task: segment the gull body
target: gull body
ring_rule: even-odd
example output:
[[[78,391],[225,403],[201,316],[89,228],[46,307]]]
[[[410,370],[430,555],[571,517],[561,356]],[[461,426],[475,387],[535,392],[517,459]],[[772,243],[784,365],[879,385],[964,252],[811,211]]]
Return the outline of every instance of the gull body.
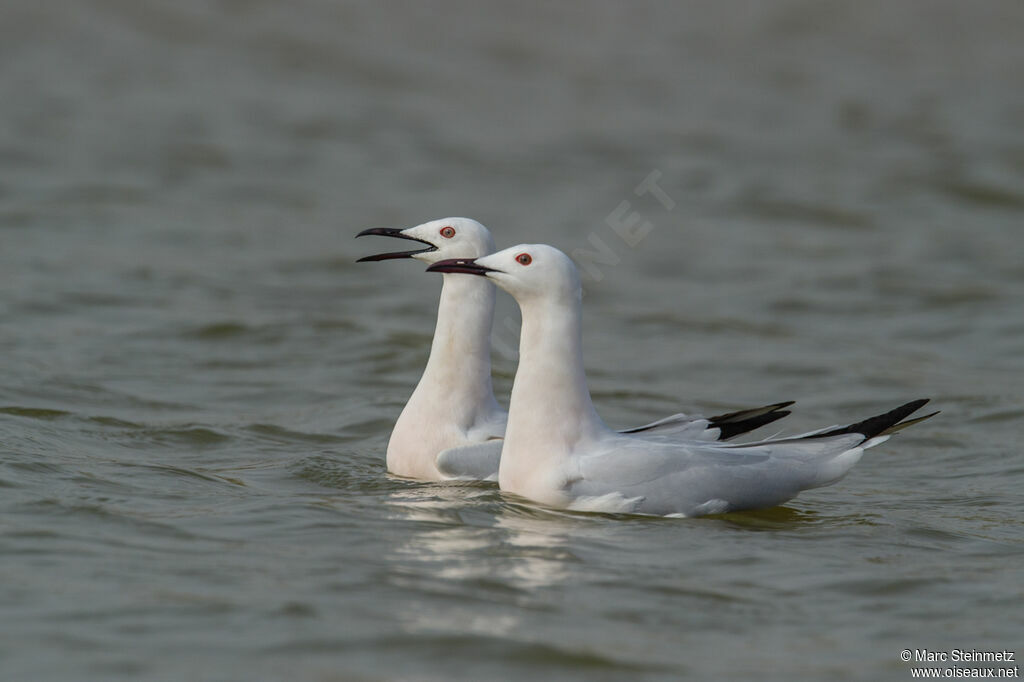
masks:
[[[495,287],[482,279],[444,275],[438,307],[436,326],[427,363],[420,380],[398,418],[389,440],[386,457],[388,471],[400,476],[426,480],[496,477],[497,469],[507,416],[494,397],[491,377],[490,336],[494,309]],[[400,238],[420,242],[424,247],[418,250],[380,254],[360,260],[384,260],[396,258],[411,258],[430,263],[446,258],[473,258],[494,252],[494,243],[488,230],[477,221],[465,218],[445,218],[402,230],[376,228],[362,232],[359,236],[373,234]],[[440,470],[449,459],[449,473]]]
[[[485,279],[444,273],[434,334],[426,367],[416,387],[397,420],[389,440],[386,457],[388,471],[396,475],[424,480],[497,480],[504,433],[508,416],[494,397],[491,374],[490,335],[494,313],[495,287]],[[430,264],[452,259],[473,259],[493,253],[495,248],[490,232],[480,222],[467,218],[451,217],[427,222],[407,229],[371,228],[356,236],[377,235],[412,241],[420,245],[418,249],[378,254],[359,259],[360,262],[411,258]],[[731,438],[788,415],[790,401],[706,418],[679,413],[629,431],[711,440]]]
[[[775,506],[791,499],[801,491],[838,482],[860,458],[864,450],[885,441],[892,432],[920,420],[902,421],[927,401],[915,401],[882,415],[845,427],[832,427],[808,434],[739,445],[695,439],[684,433],[619,433],[607,427],[596,412],[588,389],[582,361],[580,278],[572,261],[553,246],[519,245],[482,258],[439,261],[427,270],[484,276],[511,294],[523,311],[519,364],[514,381],[498,476],[501,489],[552,507],[591,511],[690,516]]]

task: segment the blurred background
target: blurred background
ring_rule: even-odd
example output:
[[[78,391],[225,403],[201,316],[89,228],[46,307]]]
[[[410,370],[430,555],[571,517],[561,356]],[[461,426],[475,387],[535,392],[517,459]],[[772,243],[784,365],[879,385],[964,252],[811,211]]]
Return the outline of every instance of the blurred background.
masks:
[[[1024,7],[1018,2],[889,1],[412,3],[96,0],[49,2],[6,0],[0,8],[0,553],[3,559],[0,671],[9,679],[516,679],[526,675],[591,680],[737,676],[869,679],[910,677],[900,647],[996,648],[1021,642],[1022,462],[1017,442],[1024,401]],[[585,275],[585,360],[598,409],[612,426],[636,425],[681,410],[707,413],[796,398],[790,431],[858,419],[924,395],[944,414],[874,451],[844,481],[769,512],[681,522],[554,514],[505,497],[491,486],[429,486],[386,477],[382,460],[390,428],[418,378],[430,344],[439,280],[417,263],[353,264],[391,244],[351,238],[367,226],[406,227],[448,215],[472,216],[491,228],[499,245],[545,241],[574,254]],[[494,332],[496,389],[503,402],[514,377],[518,312],[502,294]]]

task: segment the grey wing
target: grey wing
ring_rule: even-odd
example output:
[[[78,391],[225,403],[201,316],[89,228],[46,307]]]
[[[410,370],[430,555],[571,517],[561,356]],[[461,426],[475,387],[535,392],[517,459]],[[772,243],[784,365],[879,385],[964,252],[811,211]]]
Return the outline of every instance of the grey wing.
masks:
[[[677,436],[684,439],[709,440],[716,440],[719,434],[718,430],[708,431],[710,423],[708,419],[700,416],[690,416],[683,413],[678,413],[645,425],[619,431],[625,434],[642,433],[649,435]]]
[[[503,439],[493,439],[481,443],[447,449],[439,453],[435,459],[435,463],[439,471],[447,478],[461,480],[497,480],[499,465]]]
[[[665,436],[670,435],[685,439],[710,441],[730,439],[776,421],[790,414],[785,408],[793,404],[792,400],[759,407],[745,409],[734,412],[709,417],[691,416],[681,413],[673,415],[646,425],[621,431],[627,434],[641,433],[645,435]]]
[[[887,412],[846,426],[821,430],[799,437],[780,438],[740,445],[700,442],[673,445],[658,437],[616,435],[607,439],[597,448],[579,459],[577,475],[569,481],[569,492],[577,497],[598,498],[612,496],[631,502],[630,512],[695,515],[772,506],[786,502],[802,490],[833,484],[844,476],[860,458],[864,450],[887,440],[892,433],[933,417],[935,413],[912,419],[907,418],[927,403],[928,399],[918,399]]]
[[[637,502],[631,511],[656,514],[681,513],[688,516],[778,505],[789,500],[802,490],[827,484],[839,479],[860,457],[859,438],[847,436],[798,443],[774,444],[740,448],[708,443],[693,443],[675,446],[660,442],[637,442],[620,445],[603,453],[580,458],[579,478],[571,483],[572,495],[598,497],[612,493]]]

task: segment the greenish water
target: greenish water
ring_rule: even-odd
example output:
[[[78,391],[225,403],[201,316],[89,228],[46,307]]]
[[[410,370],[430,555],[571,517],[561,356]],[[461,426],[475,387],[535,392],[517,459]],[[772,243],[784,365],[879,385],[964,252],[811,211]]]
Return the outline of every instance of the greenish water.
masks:
[[[902,648],[1019,650],[1024,630],[1024,463],[1019,444],[1024,407],[1024,7],[1017,3],[814,2],[542,5],[291,3],[11,2],[0,9],[0,678],[6,680],[911,679]],[[439,279],[413,263],[353,264],[377,245],[351,239],[366,226],[405,226],[450,214],[474,216],[492,228],[499,245],[542,240],[578,254],[586,277],[585,360],[598,409],[611,425],[628,426],[681,410],[708,412],[795,398],[798,412],[782,423],[792,432],[867,416],[927,395],[943,414],[871,451],[843,482],[766,511],[689,521],[562,513],[525,504],[488,485],[425,485],[387,477],[382,460],[390,428],[420,374],[429,346]],[[505,397],[514,373],[515,307],[502,295],[495,338],[496,388]],[[637,221],[625,240],[612,224]],[[651,178],[661,193],[636,190]]]

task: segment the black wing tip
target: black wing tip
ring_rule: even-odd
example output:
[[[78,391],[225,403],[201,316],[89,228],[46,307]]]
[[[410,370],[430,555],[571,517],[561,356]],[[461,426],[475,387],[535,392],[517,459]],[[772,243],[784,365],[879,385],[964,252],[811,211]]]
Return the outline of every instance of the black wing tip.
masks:
[[[714,416],[708,419],[710,427],[718,428],[720,432],[718,440],[727,440],[771,423],[788,416],[792,412],[782,409],[793,405],[796,401],[785,401],[757,408],[741,410]]]
[[[910,415],[918,410],[931,400],[926,398],[908,402],[890,411],[847,426],[808,436],[809,439],[821,438],[851,434],[862,435],[865,441],[878,436],[890,434],[934,416],[937,412],[919,418],[903,421]]]
[[[776,410],[771,412],[755,417],[744,420],[724,423],[712,423],[711,425],[720,430],[718,440],[728,440],[734,437],[754,430],[783,418],[791,414],[791,411],[785,410]]]
[[[897,432],[909,427],[927,420],[941,413],[938,409],[937,411],[912,419],[902,421],[894,425],[880,434],[878,435],[889,435]]]
[[[708,421],[715,425],[734,422],[742,421],[765,414],[781,410],[794,404],[797,401],[785,401],[760,407],[744,409],[736,411],[713,416],[708,418]]]

